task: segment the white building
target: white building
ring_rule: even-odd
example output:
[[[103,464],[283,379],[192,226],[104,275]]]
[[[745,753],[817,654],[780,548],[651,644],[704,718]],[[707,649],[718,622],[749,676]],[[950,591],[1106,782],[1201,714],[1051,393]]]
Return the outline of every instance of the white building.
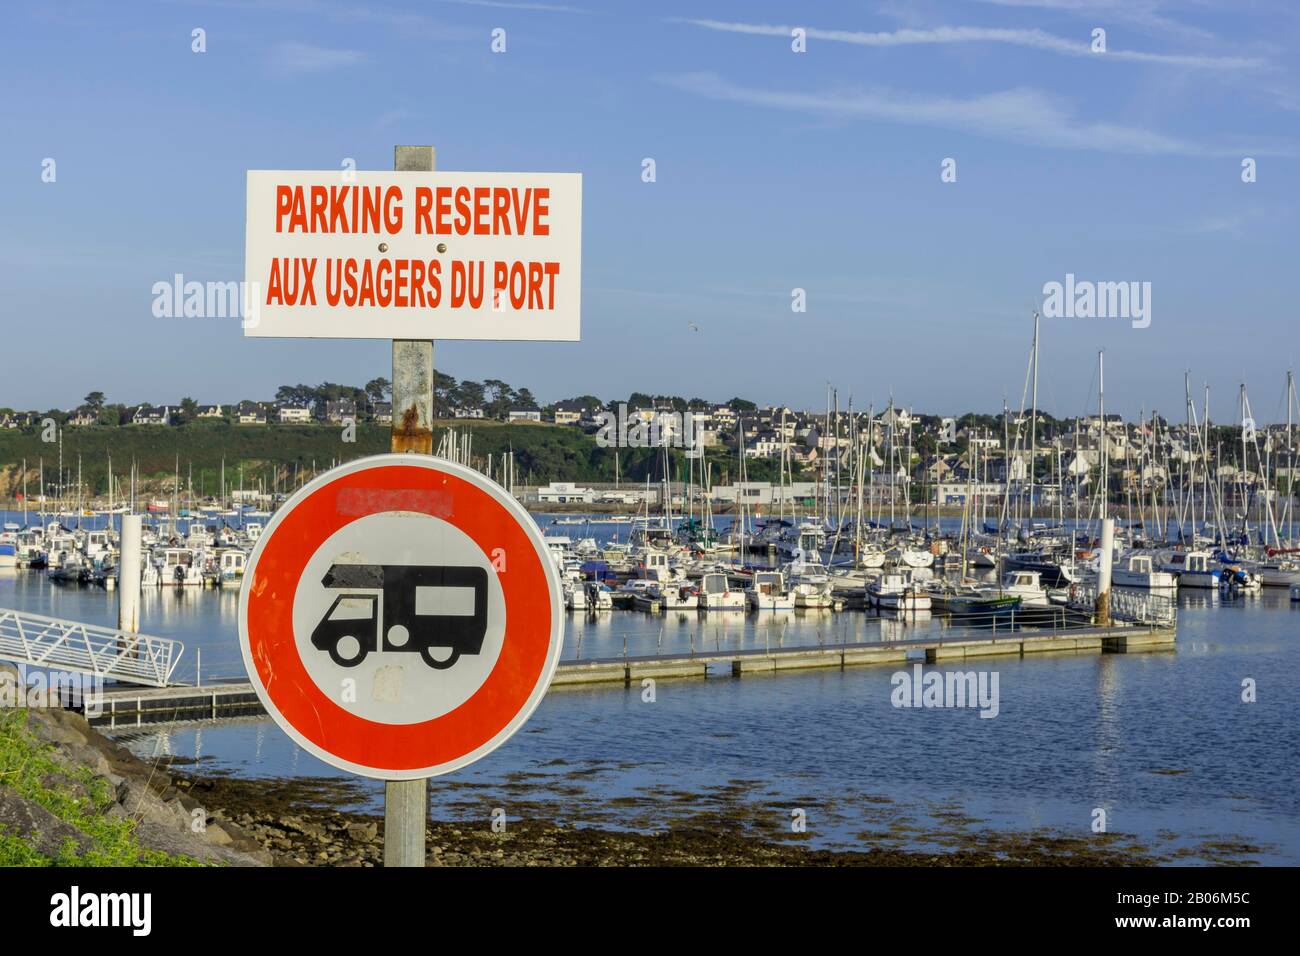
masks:
[[[816,482],[794,482],[788,485],[774,485],[769,482],[741,482],[730,485],[712,487],[712,497],[714,501],[742,503],[750,505],[765,505],[796,502],[813,498],[816,492]]]
[[[562,482],[554,482],[546,486],[539,487],[537,491],[538,501],[544,503],[568,504],[573,503],[592,503],[594,493],[592,489],[580,487],[572,483]]]
[[[968,495],[985,499],[1000,498],[1006,489],[1002,483],[987,482],[943,481],[935,484],[932,502],[937,505],[964,504]]]
[[[280,406],[278,410],[278,420],[282,423],[309,423],[311,420],[311,412],[310,408],[304,405],[295,405],[292,404]]]

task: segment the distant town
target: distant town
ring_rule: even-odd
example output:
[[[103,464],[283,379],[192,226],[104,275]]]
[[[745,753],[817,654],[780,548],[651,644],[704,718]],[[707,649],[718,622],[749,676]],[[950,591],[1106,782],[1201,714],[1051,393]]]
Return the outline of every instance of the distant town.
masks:
[[[1195,460],[1210,460],[1213,479],[1224,487],[1225,500],[1248,497],[1261,485],[1289,494],[1298,447],[1291,426],[1216,426],[1170,422],[1158,415],[1132,423],[1115,414],[1059,419],[1041,410],[1007,410],[1002,414],[923,415],[891,403],[882,408],[845,409],[832,391],[823,410],[798,410],[736,397],[724,402],[633,392],[625,399],[606,400],[587,394],[542,405],[529,390],[498,380],[470,381],[438,373],[435,391],[435,416],[451,425],[532,424],[559,426],[593,438],[600,447],[663,448],[742,466],[729,468],[733,481],[756,477],[785,482],[808,478],[851,484],[862,451],[872,489],[911,485],[910,499],[957,505],[973,494],[997,494],[1009,483],[1038,482],[1040,501],[1081,493],[1098,482],[1103,459],[1108,463],[1111,494],[1149,494],[1193,475]],[[174,404],[125,405],[108,402],[104,393],[92,390],[76,408],[20,411],[0,406],[0,429],[36,433],[54,423],[59,429],[176,428],[207,423],[243,427],[387,425],[392,421],[389,380],[378,376],[360,387],[330,383],[280,386],[274,398],[204,405],[187,396]],[[566,488],[552,496],[561,501],[573,492]],[[745,476],[744,462],[752,463],[753,474]]]

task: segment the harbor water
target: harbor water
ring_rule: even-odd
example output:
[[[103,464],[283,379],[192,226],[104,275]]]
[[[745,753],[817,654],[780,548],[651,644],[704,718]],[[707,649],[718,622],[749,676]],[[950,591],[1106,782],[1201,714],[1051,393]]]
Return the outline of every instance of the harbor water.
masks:
[[[892,705],[895,666],[660,682],[654,685],[554,688],[526,727],[503,747],[468,769],[432,782],[432,814],[486,826],[495,807],[512,817],[538,813],[575,826],[668,828],[697,819],[723,799],[744,801],[758,827],[787,832],[793,811],[803,810],[812,844],[851,849],[867,842],[942,850],[941,836],[956,827],[1089,835],[1101,808],[1108,832],[1125,834],[1178,862],[1212,862],[1225,852],[1259,863],[1300,864],[1300,721],[1296,708],[1300,674],[1300,608],[1282,588],[1226,599],[1215,592],[1184,592],[1179,597],[1177,649],[1166,653],[1012,657],[943,665],[938,670],[996,671],[1000,698],[993,720],[970,708],[908,709]],[[884,641],[920,636],[942,625],[937,618],[891,619],[860,611],[709,615],[615,611],[568,616],[564,657],[594,658],[741,647]],[[298,749],[268,718],[249,718],[221,722],[116,728],[113,733],[140,756],[194,759],[199,773],[337,781],[337,803],[352,809],[378,809],[383,784],[346,776]],[[185,642],[178,679],[193,681],[201,651],[203,682],[243,677],[236,635],[237,589],[159,588],[144,593],[140,630]],[[37,571],[0,569],[0,606],[101,625],[115,622],[116,597],[96,588],[55,585]],[[1254,702],[1242,700],[1247,684],[1255,688]]]

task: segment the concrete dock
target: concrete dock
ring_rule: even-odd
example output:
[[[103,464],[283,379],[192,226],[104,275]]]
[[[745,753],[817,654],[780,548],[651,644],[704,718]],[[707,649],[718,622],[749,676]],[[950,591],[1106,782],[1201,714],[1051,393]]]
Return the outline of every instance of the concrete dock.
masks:
[[[650,679],[738,677],[801,670],[919,662],[949,664],[969,659],[1059,653],[1129,653],[1173,650],[1177,638],[1174,627],[1106,626],[1064,630],[1024,630],[1002,634],[779,648],[761,648],[687,654],[637,656],[561,662],[551,686],[555,688],[596,685],[632,685]],[[92,722],[116,725],[195,720],[254,714],[262,711],[256,692],[248,681],[201,686],[174,686],[162,688],[115,688],[104,692],[99,713],[88,715]]]

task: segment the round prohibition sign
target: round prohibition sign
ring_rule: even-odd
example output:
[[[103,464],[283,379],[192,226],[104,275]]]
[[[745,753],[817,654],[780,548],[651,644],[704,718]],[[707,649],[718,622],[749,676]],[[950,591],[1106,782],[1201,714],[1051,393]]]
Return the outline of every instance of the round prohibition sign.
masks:
[[[267,712],[298,745],[329,764],[357,774],[391,780],[423,778],[451,772],[484,757],[517,731],[538,706],[555,672],[562,648],[564,621],[559,576],[540,530],[520,503],[503,488],[466,466],[422,455],[390,454],[361,459],[335,468],[308,483],[277,510],[256,543],[243,578],[238,613],[241,652],[250,679]]]

